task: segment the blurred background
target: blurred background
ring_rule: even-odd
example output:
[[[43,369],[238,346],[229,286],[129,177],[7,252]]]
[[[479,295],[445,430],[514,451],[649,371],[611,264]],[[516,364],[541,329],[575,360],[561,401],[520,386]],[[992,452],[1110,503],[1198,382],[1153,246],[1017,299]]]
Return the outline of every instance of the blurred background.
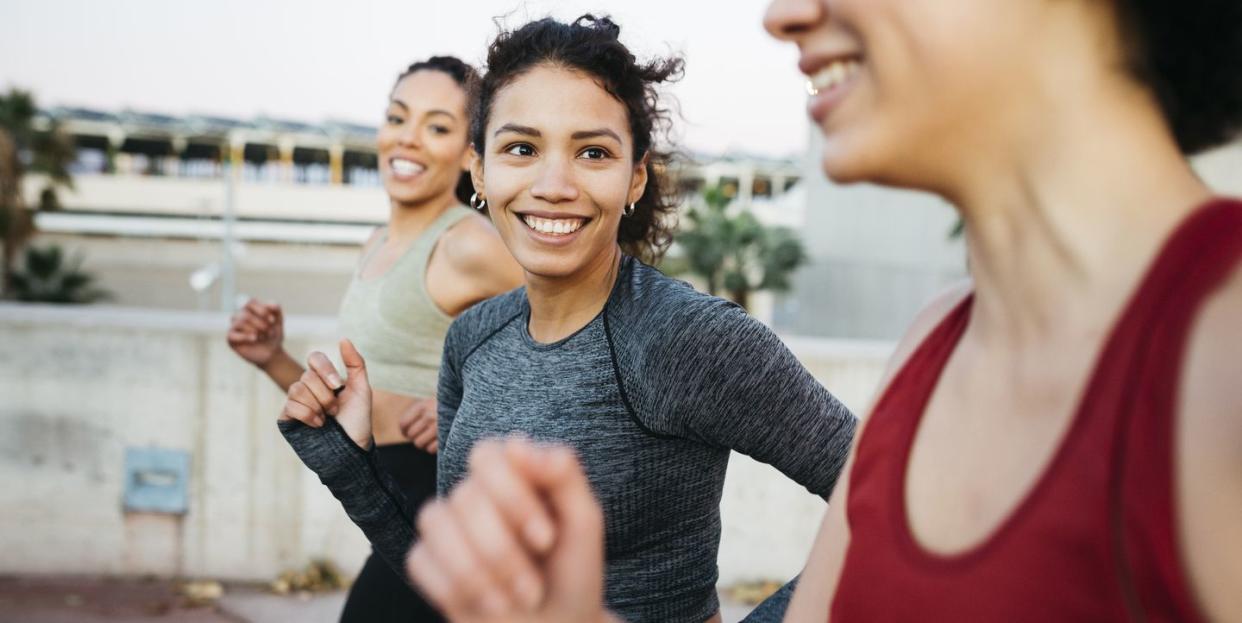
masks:
[[[8,0],[0,8],[0,138],[17,151],[16,167],[0,167],[0,224],[6,285],[0,308],[0,621],[162,620],[335,621],[346,584],[369,548],[333,498],[290,452],[272,424],[284,398],[266,378],[233,355],[223,339],[229,313],[249,296],[282,302],[288,316],[286,349],[296,356],[335,344],[335,312],[364,239],[389,213],[377,170],[374,135],[395,77],[410,61],[451,53],[478,64],[498,24],[516,25],[548,14],[569,20],[585,12],[612,15],[639,56],[680,52],[687,60],[686,78],[667,90],[681,104],[673,140],[686,156],[673,168],[683,198],[682,231],[663,269],[738,302],[775,329],[818,379],[856,411],[864,410],[895,340],[923,303],[949,283],[966,277],[964,253],[954,214],[938,200],[920,194],[830,184],[819,172],[817,143],[803,112],[805,93],[794,49],[775,43],[761,30],[762,0],[739,0],[723,5],[655,1],[323,2]],[[728,621],[744,616],[749,604],[800,570],[825,504],[771,469],[735,455],[724,492],[720,580]],[[1234,145],[1200,157],[1195,166],[1220,193],[1242,195],[1242,147]]]

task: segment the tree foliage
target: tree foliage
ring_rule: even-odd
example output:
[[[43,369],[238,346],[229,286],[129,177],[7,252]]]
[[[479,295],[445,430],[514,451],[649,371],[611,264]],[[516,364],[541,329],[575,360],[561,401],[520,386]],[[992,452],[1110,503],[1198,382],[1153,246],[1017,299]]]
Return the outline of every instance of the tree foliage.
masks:
[[[799,237],[790,228],[765,226],[750,212],[730,210],[731,201],[719,186],[706,188],[701,198],[687,211],[686,218],[688,225],[677,238],[677,243],[684,255],[685,269],[704,280],[710,294],[723,295],[744,306],[748,304],[751,293],[764,290],[782,292],[790,289],[792,273],[808,259]]]

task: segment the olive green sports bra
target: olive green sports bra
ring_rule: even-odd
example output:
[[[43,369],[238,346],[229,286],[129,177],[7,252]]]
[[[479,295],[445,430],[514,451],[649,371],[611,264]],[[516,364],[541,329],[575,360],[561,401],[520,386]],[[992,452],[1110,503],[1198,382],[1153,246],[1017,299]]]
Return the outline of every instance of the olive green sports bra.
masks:
[[[340,307],[339,320],[341,333],[352,341],[366,360],[369,381],[374,388],[410,396],[429,397],[435,395],[444,340],[453,318],[442,311],[431,298],[426,289],[426,274],[428,261],[442,233],[472,213],[468,208],[458,205],[449,208],[423,232],[382,276],[364,280],[360,272],[387,239],[388,229],[384,228],[381,238],[360,261]]]

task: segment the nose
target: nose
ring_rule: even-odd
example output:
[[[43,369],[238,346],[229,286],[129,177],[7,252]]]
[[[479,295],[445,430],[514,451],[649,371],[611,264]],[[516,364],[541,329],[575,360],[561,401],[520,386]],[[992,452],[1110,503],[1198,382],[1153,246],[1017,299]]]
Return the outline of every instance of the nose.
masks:
[[[401,127],[397,137],[397,141],[400,146],[405,147],[421,147],[421,136],[422,130],[417,124],[411,123],[407,123]]]
[[[816,24],[823,20],[826,13],[825,0],[772,0],[768,6],[763,19],[764,27],[771,36],[779,40],[795,42],[803,34],[814,28]]]
[[[542,164],[538,177],[530,188],[530,192],[533,197],[552,203],[572,201],[578,198],[579,192],[574,182],[570,162],[564,158],[548,157]]]

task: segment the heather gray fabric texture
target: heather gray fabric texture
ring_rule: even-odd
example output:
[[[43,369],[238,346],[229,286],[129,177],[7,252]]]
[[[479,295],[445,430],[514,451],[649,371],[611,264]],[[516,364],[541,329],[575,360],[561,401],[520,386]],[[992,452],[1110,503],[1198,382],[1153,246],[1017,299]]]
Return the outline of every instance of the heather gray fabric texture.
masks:
[[[631,622],[702,622],[717,611],[717,555],[720,537],[719,503],[730,449],[772,465],[816,495],[828,496],[845,460],[856,425],[854,416],[814,379],[769,329],[732,304],[698,292],[627,256],[605,309],[583,329],[554,344],[537,344],[527,332],[529,308],[523,288],[476,305],[453,322],[446,339],[439,384],[439,489],[442,496],[466,475],[468,451],[480,440],[516,432],[537,440],[567,444],[577,451],[605,513],[606,563],[605,600],[609,608]],[[348,437],[323,428],[301,437],[281,426],[301,457],[333,492],[381,553],[399,570],[413,538],[407,523],[384,530],[384,518],[400,524],[403,502],[396,486],[386,486]]]

